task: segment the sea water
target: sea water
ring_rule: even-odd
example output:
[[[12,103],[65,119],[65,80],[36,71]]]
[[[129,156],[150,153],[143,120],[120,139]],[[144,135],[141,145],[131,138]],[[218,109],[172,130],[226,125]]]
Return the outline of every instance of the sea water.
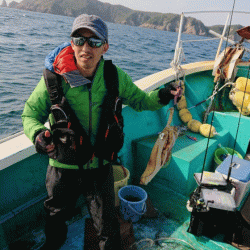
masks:
[[[21,116],[26,101],[40,80],[44,66],[44,61],[47,54],[62,43],[70,40],[71,29],[74,18],[70,17],[40,13],[7,8],[2,7],[0,10],[0,120],[0,139],[23,130]],[[170,67],[170,64],[173,58],[178,33],[110,23],[107,23],[109,30],[109,39],[110,47],[104,58],[113,60],[113,62],[129,74],[134,81]],[[212,41],[189,43],[183,43],[183,47],[185,55],[185,63],[208,60],[213,60],[215,55],[218,44],[218,40]],[[183,40],[197,40],[204,39],[204,37],[183,34]],[[202,48],[206,45],[206,51]]]

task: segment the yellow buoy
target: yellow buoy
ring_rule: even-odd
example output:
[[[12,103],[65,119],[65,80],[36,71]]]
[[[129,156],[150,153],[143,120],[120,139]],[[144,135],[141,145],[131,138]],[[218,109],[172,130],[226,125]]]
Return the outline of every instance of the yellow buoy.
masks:
[[[187,108],[187,104],[186,99],[184,95],[182,95],[181,98],[177,104],[177,106],[178,110],[185,109]]]
[[[179,111],[179,116],[181,116],[187,113],[190,113],[188,109],[182,109],[180,110]]]
[[[244,77],[239,77],[236,81],[236,87],[238,90],[245,91],[250,93],[250,79],[248,79]]]
[[[237,106],[237,108],[242,115],[248,116],[249,114],[249,109],[250,111],[249,107],[247,108],[242,108]]]
[[[201,125],[203,124],[200,122],[200,121],[192,119],[192,120],[189,121],[187,125],[189,129],[193,132],[194,132],[198,133]]]
[[[191,119],[192,121],[192,115],[189,111],[188,109],[181,109],[179,112],[180,119],[185,123],[188,123]]]
[[[241,91],[236,91],[235,93],[234,100],[234,104],[238,107],[242,107],[242,103],[243,105],[243,109],[247,108],[249,106],[250,102],[250,95],[247,93],[245,93]],[[244,104],[243,102],[244,99]]]
[[[217,133],[214,127],[209,124],[202,124],[199,129],[200,134],[206,137],[209,137],[209,133],[210,133],[210,137],[215,137],[213,136],[217,134]]]

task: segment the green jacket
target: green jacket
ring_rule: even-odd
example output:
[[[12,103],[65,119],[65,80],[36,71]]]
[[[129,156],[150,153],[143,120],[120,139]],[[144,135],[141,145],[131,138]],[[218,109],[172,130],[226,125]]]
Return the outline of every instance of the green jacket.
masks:
[[[34,137],[37,132],[44,129],[48,129],[43,124],[49,119],[53,125],[52,117],[50,115],[50,111],[51,103],[43,76],[40,81],[27,101],[26,101],[22,116],[24,132],[29,139],[33,142],[36,141]],[[123,99],[123,104],[128,105],[132,108],[137,111],[149,110],[154,111],[164,106],[159,103],[158,91],[153,91],[149,93],[146,93],[137,87],[132,81],[128,74],[127,74],[118,67],[117,67],[119,83],[119,96]],[[86,85],[82,85],[77,87],[72,87],[63,79],[62,84],[66,99],[67,99],[71,107],[74,111],[84,129],[87,131],[89,130],[89,91]],[[91,142],[94,145],[97,133],[98,123],[100,118],[101,106],[106,91],[103,74],[104,68],[104,59],[101,59],[92,83],[91,91],[92,99],[92,129]],[[78,165],[68,165],[60,163],[54,159],[49,159],[49,163],[51,166],[63,168],[78,169]],[[98,167],[98,159],[95,157],[89,167],[94,168]],[[86,168],[87,164],[83,167]]]

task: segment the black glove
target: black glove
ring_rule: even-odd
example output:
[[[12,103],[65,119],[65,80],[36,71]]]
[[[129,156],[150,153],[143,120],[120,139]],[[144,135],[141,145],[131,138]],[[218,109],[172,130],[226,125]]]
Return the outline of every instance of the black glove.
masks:
[[[67,128],[57,128],[53,130],[53,132],[54,142],[56,146],[57,150],[57,161],[58,161],[65,164],[76,165],[80,164],[80,161],[82,157],[83,159],[84,153],[84,151],[80,153],[78,149],[77,151],[77,145],[78,147],[80,143],[81,145],[81,141],[76,142],[76,136],[75,132],[71,129]],[[78,140],[80,139],[79,137]],[[82,154],[83,154],[83,155],[79,155]]]
[[[35,139],[35,147],[37,152],[41,154],[46,154],[51,158],[55,158],[55,149],[53,150],[48,150],[47,147],[48,146],[52,143],[52,137],[51,133],[47,130],[43,130],[39,133],[38,133]]]
[[[160,89],[158,94],[160,99],[160,103],[164,105],[167,105],[171,99],[175,99],[173,98],[177,97],[177,103],[181,97],[182,92],[182,88],[181,87],[178,83],[174,82],[169,84],[164,88]],[[177,95],[172,94],[171,91],[171,90],[179,92],[177,94]]]
[[[72,129],[66,128],[57,128],[53,130],[53,135],[55,139],[54,140],[56,145],[60,144],[63,145],[64,145],[64,147],[72,148],[72,150],[75,146],[76,137],[75,133]]]

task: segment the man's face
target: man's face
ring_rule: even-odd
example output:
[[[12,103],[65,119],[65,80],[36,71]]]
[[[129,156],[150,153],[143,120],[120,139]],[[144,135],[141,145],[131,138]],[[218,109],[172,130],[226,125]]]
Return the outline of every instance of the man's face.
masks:
[[[81,46],[80,46],[75,45],[71,40],[71,45],[75,55],[76,61],[77,66],[81,73],[86,77],[91,76],[93,75],[100,60],[102,55],[106,53],[109,47],[110,46],[106,43],[102,45],[102,46],[98,48],[94,48],[90,47],[88,43],[86,42]],[[93,37],[97,38],[95,34],[89,30],[85,29],[80,29],[77,33],[76,37]]]

